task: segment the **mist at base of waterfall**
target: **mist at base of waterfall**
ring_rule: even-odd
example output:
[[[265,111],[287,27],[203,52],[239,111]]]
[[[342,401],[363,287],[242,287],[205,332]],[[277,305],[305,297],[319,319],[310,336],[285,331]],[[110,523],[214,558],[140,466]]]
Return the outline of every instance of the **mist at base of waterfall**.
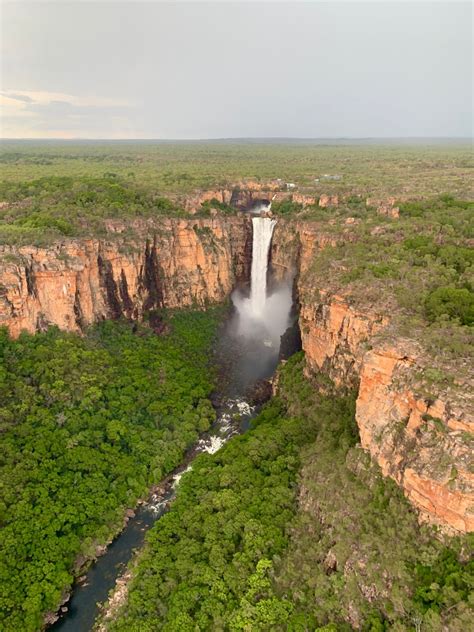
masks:
[[[271,378],[278,363],[281,337],[290,325],[290,315],[292,307],[292,286],[290,282],[281,284],[268,293],[267,283],[269,254],[276,220],[268,217],[252,217],[253,233],[250,296],[238,290],[233,293],[232,300],[235,308],[234,313],[226,328],[220,347],[227,359],[221,363],[227,367],[229,384],[239,392],[245,392],[260,380]]]
[[[290,286],[281,286],[271,296],[267,297],[263,311],[255,315],[252,309],[252,301],[241,292],[235,291],[231,298],[235,308],[232,318],[228,321],[220,341],[220,354],[228,359],[220,361],[225,365],[230,388],[229,393],[247,393],[258,380],[271,378],[278,364],[280,348],[280,338],[291,323],[292,294]]]
[[[242,336],[249,340],[260,342],[268,348],[274,348],[278,354],[280,343],[280,338],[290,325],[290,314],[292,307],[292,288],[288,283],[277,288],[271,295],[267,296],[265,302],[256,310],[254,302],[238,291],[232,295],[232,301],[236,309],[236,316],[232,324],[234,335]]]

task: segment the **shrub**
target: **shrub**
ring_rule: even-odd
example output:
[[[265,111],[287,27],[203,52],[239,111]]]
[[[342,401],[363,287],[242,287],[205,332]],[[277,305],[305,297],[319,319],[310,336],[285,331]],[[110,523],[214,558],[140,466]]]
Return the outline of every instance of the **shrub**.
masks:
[[[274,214],[283,215],[288,215],[295,214],[301,211],[303,208],[302,204],[293,201],[289,199],[287,199],[280,202],[276,202],[272,204],[272,208],[271,209]]]
[[[460,323],[464,325],[472,325],[474,322],[474,293],[465,288],[459,289],[448,287],[440,287],[430,293],[425,302],[426,315],[429,321],[433,322],[443,315],[447,315],[450,319],[459,319]]]
[[[16,224],[25,228],[46,229],[54,229],[66,236],[70,236],[74,233],[74,229],[71,223],[64,219],[52,217],[52,216],[46,213],[36,212],[27,217],[17,221]]]

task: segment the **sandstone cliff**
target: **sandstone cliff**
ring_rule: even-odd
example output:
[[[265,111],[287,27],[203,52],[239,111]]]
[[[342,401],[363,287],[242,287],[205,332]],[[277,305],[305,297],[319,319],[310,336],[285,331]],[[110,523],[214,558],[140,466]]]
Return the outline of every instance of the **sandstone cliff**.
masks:
[[[474,477],[472,473],[472,449],[474,441],[474,400],[468,380],[457,389],[440,387],[435,397],[426,395],[418,378],[430,365],[421,348],[413,341],[400,338],[390,327],[391,317],[379,306],[369,303],[355,307],[345,297],[331,291],[331,280],[320,278],[310,269],[315,249],[330,247],[335,244],[335,238],[313,223],[299,222],[276,230],[272,250],[272,265],[278,278],[284,278],[295,264],[298,269],[296,293],[300,304],[300,330],[309,375],[322,371],[330,376],[336,384],[357,389],[356,417],[362,445],[380,465],[384,474],[393,478],[420,512],[421,518],[440,525],[446,532],[474,531]],[[343,238],[351,239],[349,231]]]
[[[472,436],[474,429],[471,401],[459,402],[456,393],[440,392],[435,400],[425,397],[414,381],[414,376],[427,368],[422,352],[413,341],[398,339],[390,341],[379,340],[378,333],[383,332],[389,321],[386,316],[368,308],[362,312],[352,307],[341,297],[322,294],[319,300],[307,305],[304,301],[305,291],[299,290],[302,298],[301,319],[302,340],[310,372],[325,370],[338,384],[354,386],[358,389],[356,416],[362,445],[380,465],[384,474],[390,476],[400,484],[411,501],[421,512],[422,518],[459,532],[474,530],[474,478],[468,469],[472,466]]]
[[[33,332],[53,324],[68,330],[78,330],[100,319],[121,317],[140,318],[145,310],[161,307],[199,306],[221,302],[228,297],[235,283],[248,281],[251,253],[251,227],[246,217],[213,219],[166,219],[156,223],[145,221],[126,226],[118,222],[109,222],[109,236],[103,239],[70,240],[45,248],[31,246],[18,248],[5,246],[0,251],[0,325],[7,326],[12,335],[16,336],[23,330]]]
[[[267,204],[275,197],[277,189],[277,184],[269,182],[263,183],[244,181],[229,187],[217,188],[210,190],[195,191],[183,196],[175,196],[174,201],[186,211],[191,214],[195,214],[201,210],[201,205],[212,200],[225,204],[239,210],[244,210],[252,208],[260,203]]]

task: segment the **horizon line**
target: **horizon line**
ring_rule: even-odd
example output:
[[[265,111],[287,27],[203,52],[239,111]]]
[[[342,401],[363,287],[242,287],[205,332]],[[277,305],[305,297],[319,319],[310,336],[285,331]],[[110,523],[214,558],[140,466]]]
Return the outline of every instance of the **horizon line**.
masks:
[[[117,138],[105,137],[65,137],[61,138],[57,137],[0,137],[0,142],[5,141],[58,141],[62,142],[89,141],[128,142],[138,141],[161,142],[208,142],[231,141],[337,141],[348,140],[352,141],[363,140],[420,140],[424,139],[437,140],[460,140],[473,141],[474,136],[339,136],[269,136],[240,136],[218,137],[180,138],[130,137]]]

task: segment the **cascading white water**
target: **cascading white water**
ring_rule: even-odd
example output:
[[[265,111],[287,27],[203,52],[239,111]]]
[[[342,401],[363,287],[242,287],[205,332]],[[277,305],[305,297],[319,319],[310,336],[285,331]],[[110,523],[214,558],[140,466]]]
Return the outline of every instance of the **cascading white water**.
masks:
[[[262,318],[264,314],[265,306],[267,295],[267,280],[268,258],[273,232],[276,220],[265,217],[255,217],[252,219],[253,229],[253,238],[252,255],[251,278],[250,309],[254,318]]]
[[[241,291],[236,290],[231,297],[237,310],[236,333],[244,338],[255,342],[260,353],[264,348],[263,359],[266,353],[277,355],[280,345],[280,338],[290,324],[290,313],[292,302],[291,284],[285,281],[273,286],[271,295],[267,295],[267,281],[269,254],[276,220],[268,217],[261,217],[257,216],[252,218],[253,231],[252,257],[250,287],[250,296],[246,297]],[[258,213],[264,210],[269,211],[271,204],[259,209]]]

